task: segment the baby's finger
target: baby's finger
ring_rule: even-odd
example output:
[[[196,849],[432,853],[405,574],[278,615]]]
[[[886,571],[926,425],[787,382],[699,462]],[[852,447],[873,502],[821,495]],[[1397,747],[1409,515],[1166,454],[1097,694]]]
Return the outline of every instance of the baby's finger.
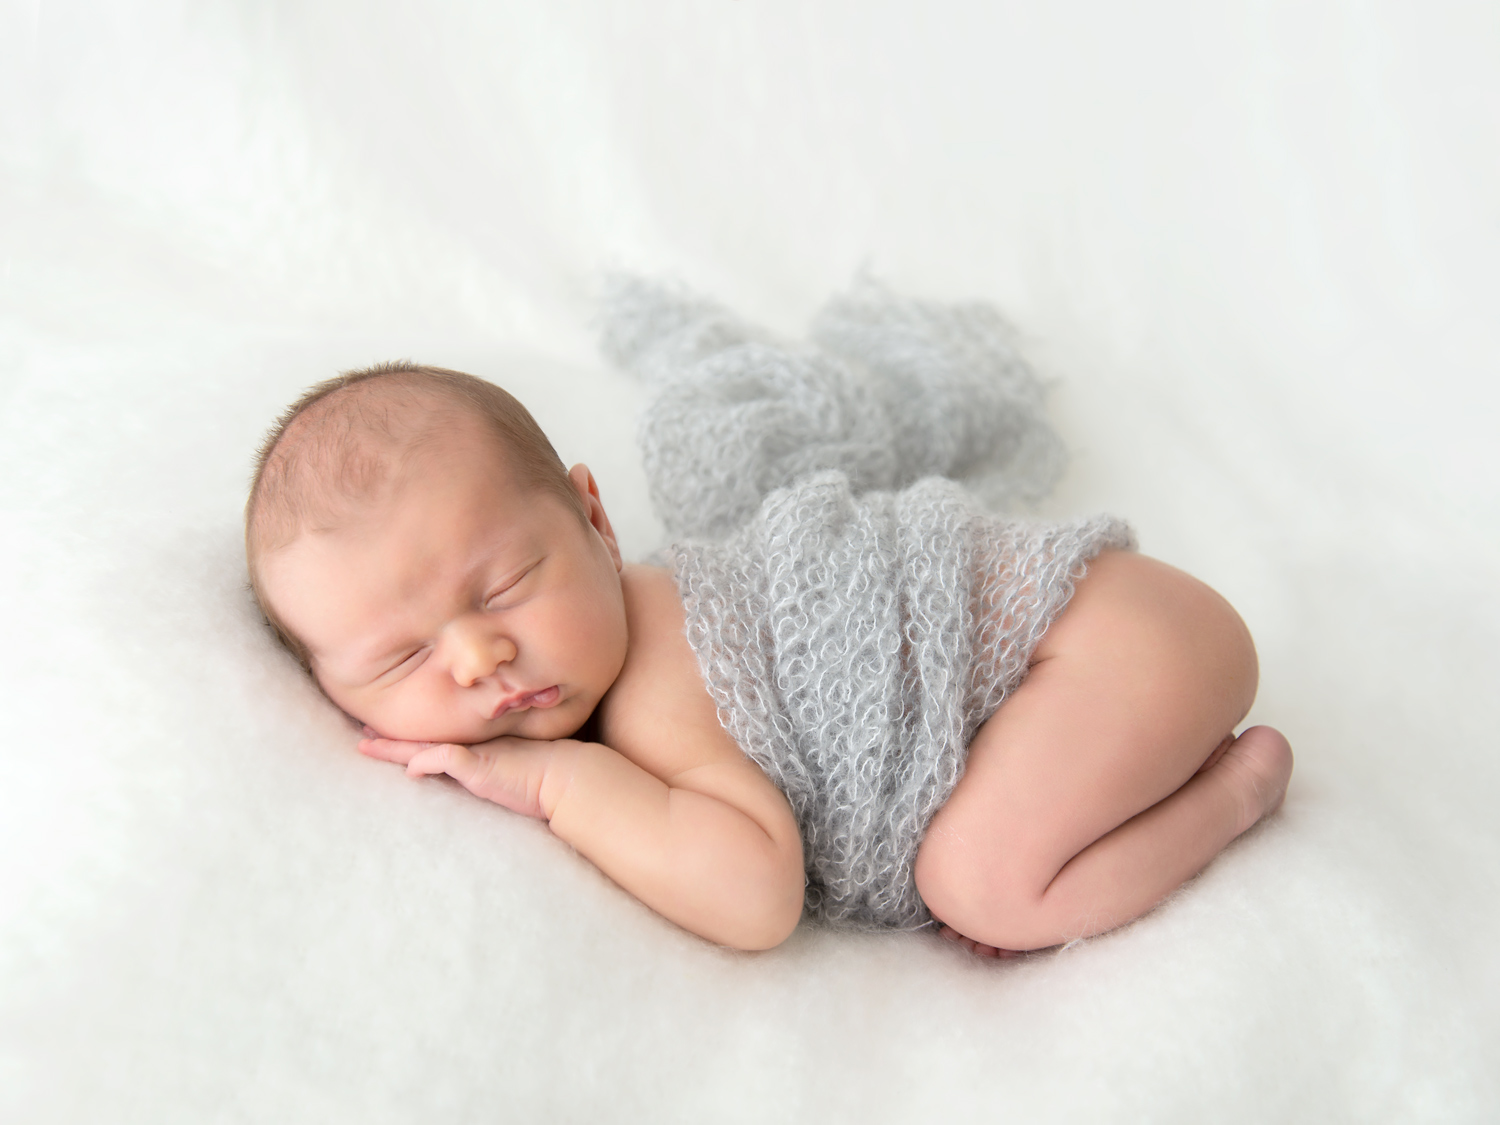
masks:
[[[408,775],[446,773],[472,792],[488,799],[496,799],[491,786],[497,762],[496,755],[489,753],[480,753],[470,746],[452,743],[435,745],[415,756],[408,766]]]
[[[425,743],[412,755],[407,763],[407,773],[411,776],[447,774],[462,782],[472,773],[476,757],[469,747],[452,743]]]
[[[531,817],[546,818],[540,803],[541,776],[534,767],[529,770],[511,755],[494,752],[495,741],[473,747],[460,744],[435,744],[415,754],[406,768],[409,775],[446,773],[476,795]],[[527,740],[514,740],[523,744]]]
[[[401,741],[375,737],[360,740],[356,747],[362,754],[382,760],[406,766],[414,755],[430,744]]]

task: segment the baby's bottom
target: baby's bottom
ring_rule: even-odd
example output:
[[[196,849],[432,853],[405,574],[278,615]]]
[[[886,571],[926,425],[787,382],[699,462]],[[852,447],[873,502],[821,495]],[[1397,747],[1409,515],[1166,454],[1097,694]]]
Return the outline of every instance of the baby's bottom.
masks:
[[[1065,611],[1043,637],[1026,680],[980,729],[971,745],[965,775],[935,818],[918,853],[915,875],[920,894],[948,936],[986,954],[1041,948],[1108,930],[1143,914],[1208,863],[1229,842],[1281,803],[1293,764],[1287,740],[1269,727],[1252,728],[1233,741],[1227,737],[1254,700],[1258,673],[1253,644],[1237,613],[1210,588],[1158,561],[1115,551],[1095,559]]]

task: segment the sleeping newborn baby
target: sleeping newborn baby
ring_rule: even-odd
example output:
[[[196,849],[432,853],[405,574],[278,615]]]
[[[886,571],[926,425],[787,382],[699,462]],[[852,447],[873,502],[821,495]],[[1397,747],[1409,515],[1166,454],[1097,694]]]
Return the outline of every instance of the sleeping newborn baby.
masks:
[[[364,727],[360,751],[420,775],[447,774],[478,796],[549,823],[550,829],[653,910],[708,940],[748,950],[778,945],[804,915],[862,929],[930,926],[981,955],[1008,956],[1105,931],[1145,913],[1282,801],[1293,763],[1287,740],[1267,726],[1232,734],[1256,694],[1257,660],[1245,626],[1224,599],[1186,574],[1134,552],[1129,528],[1108,518],[1048,524],[995,514],[988,506],[1045,493],[1058,469],[1058,446],[1039,410],[1040,393],[992,310],[905,302],[870,285],[832,303],[815,325],[815,346],[785,345],[679,290],[628,280],[616,282],[605,319],[606,349],[645,379],[653,397],[642,430],[654,501],[676,539],[663,566],[624,563],[595,478],[583,464],[566,469],[526,409],[499,387],[459,372],[399,363],[344,375],[315,387],[287,411],[264,444],[246,514],[251,585],[268,621],[330,699]]]

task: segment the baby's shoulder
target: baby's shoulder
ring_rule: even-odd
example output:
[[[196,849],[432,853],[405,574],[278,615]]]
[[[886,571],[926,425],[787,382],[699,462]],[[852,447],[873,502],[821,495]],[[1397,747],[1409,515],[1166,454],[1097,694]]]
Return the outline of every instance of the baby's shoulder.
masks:
[[[624,667],[599,707],[600,740],[662,778],[720,759],[744,760],[738,748],[723,730],[685,633],[685,615],[674,577],[664,568],[628,565],[622,574],[629,643]]]
[[[626,564],[621,573],[621,583],[628,617],[633,626],[638,618],[643,631],[654,632],[654,626],[664,624],[679,629],[685,615],[675,579],[667,568],[642,564]]]
[[[685,636],[685,614],[673,575],[664,568],[640,565],[627,565],[621,575],[628,634],[627,657],[617,686],[634,687],[649,683],[662,687],[671,687],[685,670],[696,676],[696,664]]]

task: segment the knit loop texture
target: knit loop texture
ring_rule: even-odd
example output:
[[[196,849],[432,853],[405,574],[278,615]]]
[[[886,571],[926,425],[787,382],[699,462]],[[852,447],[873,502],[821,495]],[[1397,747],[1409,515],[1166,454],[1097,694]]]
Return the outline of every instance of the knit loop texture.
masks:
[[[1034,648],[1100,550],[1135,546],[1129,527],[1110,516],[1048,523],[1001,515],[994,508],[1044,496],[1065,465],[1062,444],[1044,418],[1041,385],[1013,348],[1014,333],[988,305],[945,306],[903,299],[867,279],[828,304],[815,320],[809,344],[781,342],[681,287],[617,276],[608,286],[602,327],[605,352],[644,379],[651,392],[639,438],[656,509],[675,541],[667,552],[686,609],[687,635],[724,728],[787,796],[803,836],[809,916],[843,927],[912,929],[931,923],[912,874],[922,835],[958,783],[972,736],[1024,679]]]

